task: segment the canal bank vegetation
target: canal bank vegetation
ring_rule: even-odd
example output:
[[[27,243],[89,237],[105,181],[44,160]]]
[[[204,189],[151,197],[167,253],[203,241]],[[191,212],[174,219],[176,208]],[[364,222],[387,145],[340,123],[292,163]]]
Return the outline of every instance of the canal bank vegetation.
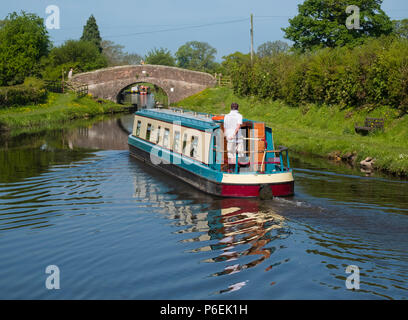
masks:
[[[33,78],[26,78],[23,84],[11,86],[0,87],[0,109],[8,107],[28,105],[29,104],[38,104],[46,102],[48,94],[43,81]]]
[[[16,106],[0,108],[0,131],[28,129],[36,127],[46,128],[52,126],[76,119],[86,118],[90,118],[97,115],[124,112],[123,106],[106,100],[96,99],[89,95],[82,97],[78,97],[73,93],[58,94],[50,92],[47,97],[47,100],[43,103],[20,106]]]
[[[235,93],[242,96],[254,96],[264,99],[283,100],[286,104],[297,107],[307,104],[315,104],[348,108],[372,110],[385,105],[395,109],[402,115],[408,112],[408,39],[396,37],[392,35],[368,40],[363,44],[353,48],[345,47],[326,48],[304,53],[294,52],[285,52],[261,58],[256,58],[252,63],[249,55],[235,54],[227,57],[224,64],[232,80],[232,86]]]
[[[214,114],[225,114],[229,112],[231,102],[237,102],[240,106],[240,112],[247,118],[265,122],[273,128],[276,145],[284,145],[299,153],[306,153],[356,164],[368,157],[376,158],[375,168],[392,174],[404,176],[408,175],[408,115],[401,116],[399,110],[391,107],[384,106],[371,109],[336,106],[330,106],[322,104],[304,104],[297,107],[289,106],[284,100],[264,99],[254,96],[240,96],[236,94],[229,88],[212,88],[203,91],[176,104],[178,107]],[[358,135],[354,129],[355,124],[363,124],[366,116],[371,117],[380,117],[385,119],[385,129],[365,136]]]

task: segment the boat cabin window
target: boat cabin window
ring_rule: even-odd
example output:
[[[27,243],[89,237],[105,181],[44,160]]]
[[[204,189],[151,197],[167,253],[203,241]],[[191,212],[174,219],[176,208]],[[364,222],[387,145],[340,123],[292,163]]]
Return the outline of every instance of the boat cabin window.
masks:
[[[185,154],[186,154],[187,138],[187,133],[184,133],[183,140],[183,144],[182,153]]]
[[[169,147],[169,138],[170,130],[167,128],[166,127],[164,131],[163,146],[167,148]]]
[[[136,136],[140,136],[141,122],[142,121],[138,120],[137,125],[136,132]]]
[[[173,146],[173,151],[179,152],[179,148],[180,136],[180,131],[175,131],[174,135]]]
[[[197,156],[198,137],[196,136],[192,136],[191,138],[191,142],[190,157],[196,158]]]
[[[159,144],[160,140],[161,130],[161,126],[158,126],[156,140],[156,144]]]
[[[149,141],[150,141],[150,138],[152,129],[152,125],[149,123],[147,126],[146,133],[146,137],[145,139]]]
[[[152,133],[156,132],[153,130],[155,130],[155,126],[153,125],[152,124],[150,132],[150,136],[148,140],[147,138],[146,140],[153,141],[154,139],[154,134]]]

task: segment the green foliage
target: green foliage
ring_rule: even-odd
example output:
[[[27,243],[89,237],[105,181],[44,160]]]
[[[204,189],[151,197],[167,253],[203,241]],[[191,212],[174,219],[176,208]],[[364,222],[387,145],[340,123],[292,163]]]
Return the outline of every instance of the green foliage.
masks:
[[[262,98],[270,98],[274,100],[282,100],[291,105],[297,105],[311,103],[330,105],[337,105],[344,108],[349,107],[363,107],[371,109],[384,105],[399,109],[401,113],[408,112],[408,40],[400,39],[391,36],[371,40],[362,46],[354,48],[345,47],[327,48],[304,54],[280,54],[275,56],[255,59],[253,65],[246,59],[236,53],[232,56],[224,57],[223,65],[228,67],[232,79],[234,92],[240,95],[252,95]]]
[[[350,1],[340,0],[305,0],[304,3],[299,5],[299,14],[292,19],[289,20],[290,26],[282,29],[285,33],[286,38],[294,41],[294,47],[303,51],[316,48],[342,46],[346,45],[353,46],[361,44],[367,38],[391,34],[393,30],[393,26],[390,19],[381,8],[382,0],[355,0],[350,3]],[[346,26],[346,22],[350,14],[346,14],[346,8],[351,4],[360,7],[360,29],[353,29],[349,30]]]
[[[251,62],[250,54],[244,54],[238,51],[234,53],[227,56],[224,56],[221,65],[222,67],[228,75],[234,74],[240,67],[242,64],[246,64]]]
[[[76,40],[69,40],[59,47],[56,47],[52,49],[49,55],[49,59],[48,64],[43,74],[44,78],[55,80],[62,78],[62,71],[68,71],[71,67],[74,68],[74,72],[85,72],[106,67],[108,65],[107,58],[99,52],[98,48],[92,43],[88,41]]]
[[[0,124],[7,129],[20,130],[24,128],[37,128],[53,126],[76,119],[89,118],[96,115],[118,113],[124,111],[122,105],[116,104],[110,101],[102,100],[104,102],[99,104],[100,99],[96,100],[89,96],[78,98],[75,94],[71,93],[65,94],[49,93],[48,98],[40,104],[14,107],[5,109],[0,109]]]
[[[125,54],[122,60],[122,64],[125,65],[138,65],[142,59],[142,58],[139,54],[135,53],[125,53]]]
[[[268,56],[273,56],[278,54],[287,52],[290,48],[290,47],[286,42],[278,40],[279,41],[268,41],[260,45],[257,50],[257,55],[261,58]]]
[[[79,70],[78,67],[78,63],[74,62],[62,63],[64,64],[58,65],[54,65],[50,60],[42,72],[42,77],[47,80],[59,81],[62,80],[64,73],[64,78],[66,81],[68,73],[71,67],[75,71]]]
[[[120,45],[108,40],[101,41],[102,51],[103,55],[107,58],[108,66],[132,65],[139,64],[142,58],[140,55],[134,53],[132,54],[123,51],[124,46]]]
[[[169,50],[164,48],[159,48],[161,49],[154,48],[153,50],[149,51],[147,55],[145,57],[145,62],[148,64],[156,65],[175,66],[176,62],[175,63],[175,59]]]
[[[38,79],[32,78],[26,78],[24,84],[13,86],[4,87],[0,87],[0,108],[20,106],[31,104],[37,104],[42,103],[46,100],[47,96],[47,92],[45,89],[45,85],[43,81]]]
[[[33,77],[27,77],[24,81],[24,85],[28,87],[34,88],[40,90],[45,88],[45,82],[41,79],[40,79]]]
[[[47,31],[44,25],[43,19],[34,14],[26,13],[24,11],[19,15],[14,12],[8,15],[6,19],[2,21],[0,32],[0,86],[18,84],[23,82],[25,77],[39,75],[43,63],[43,59],[49,52],[50,43]]]
[[[175,55],[177,60],[177,64],[179,67],[194,70],[208,72],[214,72],[218,67],[215,61],[215,55],[217,52],[217,50],[205,42],[194,41],[190,41],[183,45],[179,48]]]
[[[249,94],[249,83],[247,70],[250,70],[251,66],[251,59],[250,54],[244,54],[240,52],[236,52],[234,53],[223,57],[223,60],[221,64],[223,74],[231,76],[232,84],[234,91],[240,94],[244,95]]]
[[[394,29],[394,33],[398,36],[402,38],[408,39],[408,19],[404,19],[402,20],[395,20],[393,21]]]
[[[99,52],[102,52],[102,47],[101,45],[102,39],[100,35],[99,29],[94,16],[92,14],[87,21],[87,22],[83,29],[83,33],[80,39],[80,40],[84,41],[88,41],[92,43],[98,48]]]

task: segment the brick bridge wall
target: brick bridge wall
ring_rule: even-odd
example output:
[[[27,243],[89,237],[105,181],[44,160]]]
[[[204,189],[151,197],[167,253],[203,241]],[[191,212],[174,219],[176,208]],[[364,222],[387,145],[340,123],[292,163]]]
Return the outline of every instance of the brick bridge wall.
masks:
[[[155,65],[132,65],[126,66],[113,67],[75,75],[72,79],[73,82],[88,84],[90,93],[94,96],[112,101],[117,102],[119,93],[128,86],[135,83],[148,82],[156,85],[162,88],[167,94],[169,103],[177,102],[216,84],[216,80],[211,74],[172,67]]]

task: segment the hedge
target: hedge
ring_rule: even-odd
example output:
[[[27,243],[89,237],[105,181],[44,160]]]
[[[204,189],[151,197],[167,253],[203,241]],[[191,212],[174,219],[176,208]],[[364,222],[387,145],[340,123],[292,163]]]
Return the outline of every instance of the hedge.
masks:
[[[14,86],[4,87],[0,87],[0,108],[17,106],[21,106],[31,104],[38,104],[46,102],[47,96],[47,92],[44,83],[40,80],[35,79],[31,78],[27,78],[24,84]]]
[[[302,104],[313,103],[351,107],[367,107],[372,109],[383,105],[387,105],[397,109],[404,113],[408,112],[408,40],[389,37],[385,37],[377,39],[373,39],[358,47],[352,48],[345,47],[329,48],[303,54],[289,53],[281,54],[270,57],[258,58],[252,63],[245,61],[238,67],[229,71],[232,77],[234,92],[241,95],[252,95],[262,98],[271,98],[275,100],[282,100],[291,105],[297,106]]]

